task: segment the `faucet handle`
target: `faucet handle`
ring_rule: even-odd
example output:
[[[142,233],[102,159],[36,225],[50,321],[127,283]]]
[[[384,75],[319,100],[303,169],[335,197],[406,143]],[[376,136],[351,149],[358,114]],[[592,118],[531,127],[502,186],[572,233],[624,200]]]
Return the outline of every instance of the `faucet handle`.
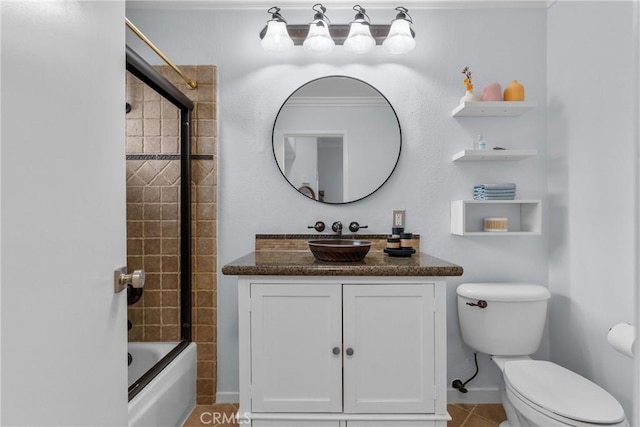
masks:
[[[355,221],[352,221],[349,226],[349,230],[354,233],[358,231],[362,228],[368,228],[368,225],[359,225],[359,223]]]
[[[314,228],[317,232],[321,232],[324,231],[325,227],[325,225],[323,221],[317,221],[314,225],[306,227],[309,228]]]

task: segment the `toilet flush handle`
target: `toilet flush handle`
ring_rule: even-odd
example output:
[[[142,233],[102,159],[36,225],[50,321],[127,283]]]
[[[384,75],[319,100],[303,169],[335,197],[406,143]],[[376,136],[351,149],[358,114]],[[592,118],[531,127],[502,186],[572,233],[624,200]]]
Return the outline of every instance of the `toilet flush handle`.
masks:
[[[483,300],[478,300],[478,302],[476,303],[467,302],[466,304],[470,306],[476,306],[480,308],[486,308],[488,305],[487,301]]]

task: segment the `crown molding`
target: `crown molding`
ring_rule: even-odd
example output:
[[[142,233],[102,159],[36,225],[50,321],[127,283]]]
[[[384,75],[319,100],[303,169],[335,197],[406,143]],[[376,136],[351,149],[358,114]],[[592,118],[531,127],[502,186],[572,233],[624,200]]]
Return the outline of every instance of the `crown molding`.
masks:
[[[267,9],[277,3],[278,7],[285,9],[309,9],[314,2],[313,0],[304,1],[298,0],[251,0],[247,1],[233,0],[129,0],[125,2],[128,9],[175,9],[188,10],[219,9],[240,10]],[[399,3],[411,10],[422,9],[475,9],[508,8],[540,9],[549,7],[557,0],[402,0],[398,1],[380,0],[367,0],[367,10],[395,8]],[[342,8],[351,9],[355,0],[326,0],[321,3],[327,7],[338,9]]]

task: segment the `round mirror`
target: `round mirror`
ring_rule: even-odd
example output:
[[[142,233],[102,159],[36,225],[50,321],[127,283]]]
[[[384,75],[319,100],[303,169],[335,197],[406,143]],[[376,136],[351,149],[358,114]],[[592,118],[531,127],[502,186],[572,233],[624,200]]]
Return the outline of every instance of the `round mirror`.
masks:
[[[273,129],[273,147],[275,159],[283,175],[294,188],[305,196],[324,203],[338,204],[354,202],[370,195],[382,186],[393,172],[399,159],[401,148],[401,131],[396,113],[386,98],[372,86],[360,80],[344,76],[330,76],[311,81],[296,90],[284,103],[277,114]]]

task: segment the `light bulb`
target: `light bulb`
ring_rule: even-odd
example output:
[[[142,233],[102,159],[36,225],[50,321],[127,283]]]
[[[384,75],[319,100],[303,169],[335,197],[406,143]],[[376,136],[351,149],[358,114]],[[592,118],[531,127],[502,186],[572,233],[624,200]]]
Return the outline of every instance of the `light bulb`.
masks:
[[[372,37],[369,23],[369,19],[364,8],[359,5],[356,5],[352,8],[357,11],[354,20],[351,22],[348,36],[344,43],[344,47],[351,52],[358,54],[363,54],[369,52],[375,47],[376,43],[375,39]]]
[[[355,21],[350,24],[350,28],[348,36],[344,43],[344,47],[351,52],[358,54],[363,54],[369,52],[375,47],[376,43],[375,39],[372,37],[368,23]]]
[[[303,43],[303,47],[312,53],[323,54],[330,52],[336,44],[331,37],[329,31],[328,26],[322,19],[317,19],[312,22],[309,27],[309,32]]]
[[[414,49],[416,45],[415,40],[411,32],[410,22],[402,18],[400,18],[393,21],[388,35],[382,44],[391,54],[404,54]]]
[[[283,52],[293,47],[294,43],[288,33],[286,23],[278,20],[269,20],[267,26],[267,30],[265,35],[261,41],[261,45],[265,50],[273,52]]]

